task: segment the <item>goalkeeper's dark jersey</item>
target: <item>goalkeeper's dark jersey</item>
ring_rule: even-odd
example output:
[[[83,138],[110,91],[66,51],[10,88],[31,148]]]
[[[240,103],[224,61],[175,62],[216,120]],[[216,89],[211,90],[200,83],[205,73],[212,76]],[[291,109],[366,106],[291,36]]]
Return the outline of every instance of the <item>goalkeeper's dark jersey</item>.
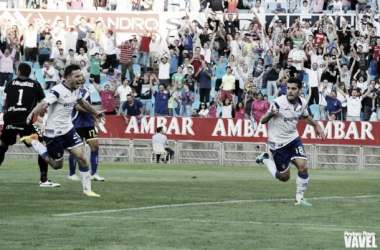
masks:
[[[40,101],[46,97],[41,86],[38,82],[29,78],[21,78],[19,77],[6,84],[4,91],[6,95],[6,102],[4,109],[4,124],[25,124],[27,117],[36,105],[38,101]]]

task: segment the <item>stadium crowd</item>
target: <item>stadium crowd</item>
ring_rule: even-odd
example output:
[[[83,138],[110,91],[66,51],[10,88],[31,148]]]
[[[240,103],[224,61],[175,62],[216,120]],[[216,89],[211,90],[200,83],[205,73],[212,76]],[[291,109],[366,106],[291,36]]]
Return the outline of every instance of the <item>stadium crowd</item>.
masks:
[[[250,118],[258,122],[269,108],[271,100],[286,93],[287,80],[291,77],[299,77],[304,83],[303,96],[308,102],[315,119],[326,120],[368,121],[380,119],[380,34],[380,20],[377,15],[377,4],[366,0],[352,1],[321,1],[313,0],[277,2],[273,6],[266,2],[229,0],[219,4],[215,1],[169,0],[158,8],[167,11],[184,11],[182,26],[178,31],[172,30],[158,36],[151,30],[136,30],[136,35],[120,44],[116,43],[116,34],[94,16],[81,18],[74,31],[67,29],[63,21],[59,21],[53,26],[47,23],[41,26],[34,23],[24,23],[1,20],[0,57],[0,87],[13,78],[19,62],[28,62],[34,69],[34,76],[47,91],[53,86],[65,81],[64,68],[71,64],[78,64],[89,81],[87,85],[92,87],[94,98],[97,93],[103,109],[109,114],[123,113],[124,120],[128,122],[128,116],[152,115],[194,117]],[[119,10],[120,6],[127,10],[148,11],[157,9],[152,7],[157,1],[128,0],[103,2],[91,1],[48,1],[37,5],[49,9],[91,9],[102,5],[111,10]],[[288,26],[276,15],[270,23],[261,22],[257,14],[266,13],[278,14],[285,13],[327,13],[314,23],[302,22],[299,18]],[[199,26],[186,13],[194,8],[204,11],[207,21]],[[240,9],[247,9],[254,16],[249,26],[242,27],[239,18]],[[67,35],[70,31],[77,33],[76,49],[67,49]],[[355,16],[355,23],[350,23],[339,15],[350,10]],[[8,8],[18,8],[18,0],[8,0]],[[36,1],[28,0],[23,7],[32,8]],[[159,48],[163,43],[166,47],[163,51]]]

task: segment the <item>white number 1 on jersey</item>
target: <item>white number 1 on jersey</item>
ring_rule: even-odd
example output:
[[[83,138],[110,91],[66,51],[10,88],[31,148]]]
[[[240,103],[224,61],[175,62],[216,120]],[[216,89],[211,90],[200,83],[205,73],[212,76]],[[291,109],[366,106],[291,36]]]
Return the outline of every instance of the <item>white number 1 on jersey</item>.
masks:
[[[19,93],[20,91],[19,98],[17,105],[20,106],[22,105],[22,99],[23,93],[23,89],[21,89],[20,88]]]

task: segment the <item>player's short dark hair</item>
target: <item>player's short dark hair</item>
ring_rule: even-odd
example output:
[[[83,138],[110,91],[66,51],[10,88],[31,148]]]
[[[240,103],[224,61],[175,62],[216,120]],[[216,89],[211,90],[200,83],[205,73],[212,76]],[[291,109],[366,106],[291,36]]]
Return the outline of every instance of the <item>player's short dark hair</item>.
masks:
[[[29,77],[31,73],[31,68],[29,64],[24,63],[20,63],[18,67],[18,71],[20,72],[20,76],[25,77]]]
[[[302,82],[299,78],[291,77],[290,79],[289,77],[288,84],[294,83],[297,84],[298,88],[301,89],[302,87]]]
[[[157,128],[156,132],[158,133],[162,133],[161,132],[163,129],[163,127],[157,127]]]
[[[108,73],[109,73],[113,74],[114,72],[114,68],[110,68],[108,69]]]
[[[68,66],[65,69],[65,75],[66,77],[71,75],[73,71],[77,70],[81,70],[80,66],[78,65],[72,64]]]
[[[128,97],[130,96],[131,97],[133,96],[130,94],[125,95]]]

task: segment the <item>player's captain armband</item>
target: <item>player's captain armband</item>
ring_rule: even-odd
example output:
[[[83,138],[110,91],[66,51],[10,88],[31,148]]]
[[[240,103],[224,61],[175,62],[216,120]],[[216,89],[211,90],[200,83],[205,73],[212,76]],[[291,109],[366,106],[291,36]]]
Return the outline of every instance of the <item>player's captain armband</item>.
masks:
[[[271,106],[269,110],[271,110],[273,108],[275,110],[279,110],[280,108],[280,107],[277,102],[273,101],[273,104],[272,102]]]

